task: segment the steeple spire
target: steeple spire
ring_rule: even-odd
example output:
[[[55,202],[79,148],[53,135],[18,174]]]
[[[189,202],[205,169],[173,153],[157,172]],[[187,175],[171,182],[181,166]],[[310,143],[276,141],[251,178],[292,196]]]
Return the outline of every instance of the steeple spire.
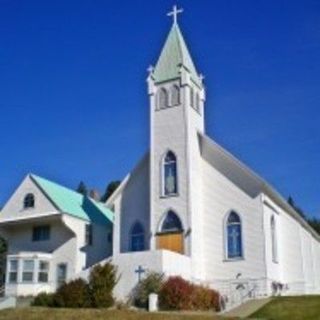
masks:
[[[173,18],[173,23],[176,24],[177,24],[177,20],[178,14],[182,13],[183,12],[183,8],[179,9],[178,9],[176,5],[174,5],[172,11],[167,14],[167,16],[172,16]]]
[[[190,74],[192,80],[200,86],[201,84],[201,80],[197,72],[188,49],[177,22],[177,15],[183,11],[183,9],[178,9],[176,5],[174,5],[172,11],[166,15],[173,17],[173,24],[165,43],[157,63],[153,72],[153,77],[156,83],[162,82],[175,79],[180,77],[181,73],[181,68],[186,69]]]

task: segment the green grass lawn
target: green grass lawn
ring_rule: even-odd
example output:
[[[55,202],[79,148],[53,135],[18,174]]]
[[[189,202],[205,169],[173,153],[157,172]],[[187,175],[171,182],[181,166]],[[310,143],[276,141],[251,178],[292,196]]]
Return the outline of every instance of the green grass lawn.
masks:
[[[251,316],[250,318],[260,319],[277,320],[320,320],[320,296],[303,296],[299,297],[282,297],[276,298],[262,308]]]
[[[217,317],[212,314],[203,315],[179,314],[170,314],[166,313],[152,314],[145,312],[111,310],[83,309],[54,309],[34,307],[25,308],[9,309],[0,311],[0,320],[52,320],[129,320],[200,320],[221,320],[226,318]]]

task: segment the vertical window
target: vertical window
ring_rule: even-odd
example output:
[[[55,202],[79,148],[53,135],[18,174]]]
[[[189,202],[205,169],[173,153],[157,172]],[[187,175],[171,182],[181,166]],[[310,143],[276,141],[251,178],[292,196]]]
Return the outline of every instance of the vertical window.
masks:
[[[227,234],[227,258],[229,259],[240,258],[243,256],[242,247],[242,238],[241,221],[239,215],[234,212],[231,212],[228,217],[227,222],[226,230]]]
[[[47,261],[41,261],[40,259],[39,263],[38,280],[38,282],[45,283],[49,282],[48,281],[49,266],[49,262]]]
[[[46,225],[42,226],[37,226],[33,228],[32,237],[32,241],[42,241],[49,240],[50,238],[50,226]]]
[[[273,262],[277,263],[278,262],[278,258],[277,241],[277,237],[276,224],[274,216],[272,216],[271,219],[270,223],[271,233],[272,252],[272,258]]]
[[[163,162],[162,175],[163,175],[162,179],[163,183],[163,189],[162,191],[164,196],[168,196],[177,194],[178,190],[177,185],[177,162],[175,154],[171,151],[168,151],[165,156]]]
[[[165,108],[167,108],[169,104],[168,93],[166,89],[165,88],[161,88],[158,95],[158,104],[160,105],[158,105],[160,109]]]
[[[65,283],[67,278],[67,265],[66,263],[62,263],[57,266],[57,286],[59,287]]]
[[[134,224],[131,230],[131,239],[130,250],[133,251],[141,251],[145,250],[145,242],[144,229],[142,225],[138,222]]]
[[[17,259],[13,259],[9,261],[9,280],[8,278],[9,283],[16,283],[18,280],[18,261]]]
[[[24,198],[23,206],[25,208],[23,209],[34,208],[35,204],[35,199],[33,194],[31,193],[27,194]]]
[[[200,111],[200,97],[198,93],[196,95],[196,109],[199,113]]]
[[[34,260],[23,260],[23,264],[22,281],[25,282],[31,282],[33,281],[34,267]]]
[[[190,103],[191,107],[194,107],[194,90],[191,86],[190,91]]]
[[[171,105],[174,106],[179,105],[180,103],[180,90],[178,86],[176,85],[174,85],[171,89]]]
[[[91,246],[93,242],[92,239],[93,241],[93,228],[92,224],[86,224],[85,227],[85,243],[86,245],[90,245]]]

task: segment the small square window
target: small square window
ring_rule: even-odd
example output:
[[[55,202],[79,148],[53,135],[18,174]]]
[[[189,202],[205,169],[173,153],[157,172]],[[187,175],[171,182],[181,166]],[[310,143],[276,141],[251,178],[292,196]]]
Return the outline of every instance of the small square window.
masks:
[[[50,238],[50,226],[46,225],[44,226],[37,226],[33,228],[32,239],[32,241],[42,241],[49,240]]]

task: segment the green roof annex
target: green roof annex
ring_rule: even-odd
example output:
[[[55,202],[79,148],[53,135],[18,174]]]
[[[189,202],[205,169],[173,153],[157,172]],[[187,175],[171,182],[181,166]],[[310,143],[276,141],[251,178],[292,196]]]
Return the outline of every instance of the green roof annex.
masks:
[[[56,183],[35,175],[31,174],[30,177],[46,196],[55,206],[58,210],[62,212],[70,215],[90,222],[94,222],[100,224],[106,224],[113,223],[113,212],[106,207],[103,203],[96,201],[90,198]]]

